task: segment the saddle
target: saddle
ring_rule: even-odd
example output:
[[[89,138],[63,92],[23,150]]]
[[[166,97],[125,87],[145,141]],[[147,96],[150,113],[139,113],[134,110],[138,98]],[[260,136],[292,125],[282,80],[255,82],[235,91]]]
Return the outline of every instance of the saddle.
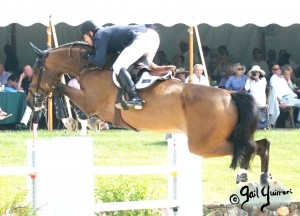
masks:
[[[147,88],[151,86],[158,80],[164,80],[175,79],[175,71],[176,67],[172,65],[162,66],[156,66],[153,68],[148,67],[145,63],[144,56],[135,63],[129,67],[128,71],[131,75],[133,82],[135,83],[136,89],[143,89]],[[118,93],[116,99],[116,103],[120,103],[124,110],[128,110],[127,104],[125,100],[125,89],[121,87],[121,86],[115,73],[112,73],[114,84],[118,87]],[[115,108],[115,119],[114,124],[115,124],[124,128],[138,131],[137,130],[123,121],[120,109]]]

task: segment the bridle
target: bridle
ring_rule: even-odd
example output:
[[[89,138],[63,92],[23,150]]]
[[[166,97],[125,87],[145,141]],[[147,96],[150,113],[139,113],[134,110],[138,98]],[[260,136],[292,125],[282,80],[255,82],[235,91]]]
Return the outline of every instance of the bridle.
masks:
[[[71,52],[73,45],[77,43],[73,43],[69,44],[66,45],[70,45],[68,53],[70,59],[67,60],[63,62],[59,65],[57,69],[55,69],[54,73],[46,84],[45,86],[46,88],[42,87],[41,83],[42,79],[43,76],[46,70],[45,67],[45,63],[46,59],[48,56],[51,49],[43,51],[41,55],[38,56],[35,63],[34,68],[38,68],[38,74],[36,86],[34,85],[36,84],[31,84],[28,92],[34,99],[34,106],[38,105],[39,102],[44,103],[45,101],[49,96],[50,92],[54,89],[57,82],[61,78],[56,78],[56,74],[59,72],[62,67],[62,66],[71,61],[74,61],[74,59],[77,59],[78,65],[79,70],[80,68],[81,73],[89,66],[87,65],[82,65],[81,63],[80,52],[79,50],[78,55],[73,57]],[[33,87],[36,87],[34,93],[32,90]]]

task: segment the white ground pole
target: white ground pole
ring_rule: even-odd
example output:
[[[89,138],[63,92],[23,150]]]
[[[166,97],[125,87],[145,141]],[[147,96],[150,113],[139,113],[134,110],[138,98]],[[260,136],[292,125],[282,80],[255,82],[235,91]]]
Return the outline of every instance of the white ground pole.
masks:
[[[174,150],[173,153],[169,149],[169,154],[176,154],[175,157],[169,156],[169,158],[174,158],[174,162],[178,168],[178,172],[174,174],[173,184],[174,185],[170,184],[171,180],[169,179],[169,187],[175,187],[177,188],[172,193],[170,188],[169,189],[169,199],[176,199],[179,204],[178,210],[176,215],[181,216],[199,216],[203,215],[202,188],[202,158],[196,155],[189,152],[186,135],[182,133],[173,133],[172,138],[168,140],[169,145],[173,145]]]
[[[34,199],[32,205],[37,211],[37,216],[64,216],[68,215],[77,216],[94,216],[94,186],[93,163],[93,147],[91,138],[81,137],[61,137],[48,140],[38,140],[27,142],[28,156],[28,166],[31,167],[33,166],[35,170],[36,176],[30,177],[28,183],[31,189],[29,195],[31,199]]]

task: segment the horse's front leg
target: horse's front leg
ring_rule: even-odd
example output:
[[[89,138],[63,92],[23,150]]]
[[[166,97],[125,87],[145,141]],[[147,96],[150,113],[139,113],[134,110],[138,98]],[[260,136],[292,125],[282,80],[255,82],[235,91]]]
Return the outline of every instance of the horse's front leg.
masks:
[[[270,181],[270,176],[268,172],[269,170],[269,153],[270,143],[267,139],[264,139],[256,141],[256,146],[255,153],[260,156],[261,160],[261,169],[260,184],[263,185],[268,185]]]
[[[60,96],[64,95],[68,97],[74,104],[82,110],[84,111],[85,109],[86,104],[85,95],[84,91],[69,86],[61,83],[60,83],[56,85],[53,94],[54,92],[54,96],[60,97]]]

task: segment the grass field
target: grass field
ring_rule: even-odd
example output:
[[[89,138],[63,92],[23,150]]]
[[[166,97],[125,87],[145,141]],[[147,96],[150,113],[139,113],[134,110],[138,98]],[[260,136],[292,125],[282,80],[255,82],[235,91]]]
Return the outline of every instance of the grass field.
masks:
[[[167,144],[163,138],[164,134],[160,133],[146,132],[137,132],[122,130],[111,130],[98,133],[89,131],[88,136],[93,137],[94,147],[94,165],[155,165],[167,163]],[[270,158],[270,172],[273,178],[277,179],[285,185],[288,189],[292,189],[293,195],[293,200],[300,200],[299,166],[300,162],[300,130],[269,130],[265,131],[257,131],[255,139],[267,138],[271,141]],[[228,203],[229,197],[235,189],[235,182],[236,172],[228,168],[232,157],[228,157],[208,159],[203,160],[203,195],[204,203],[210,203],[214,202],[223,203]],[[27,131],[18,132],[12,131],[0,131],[0,166],[26,166],[26,141],[32,138],[31,132]],[[18,177],[0,177],[0,192],[7,194],[13,195],[17,190],[26,190],[26,177],[16,176]],[[149,176],[159,188],[159,198],[166,198],[167,194],[166,177],[162,176],[153,177]],[[259,182],[260,168],[260,160],[256,156],[252,162],[251,169],[249,173],[249,181]],[[80,136],[77,134],[61,130],[52,132],[44,131],[39,131],[39,139],[63,136]],[[5,198],[0,194],[0,203],[3,199],[10,199],[6,196]]]

